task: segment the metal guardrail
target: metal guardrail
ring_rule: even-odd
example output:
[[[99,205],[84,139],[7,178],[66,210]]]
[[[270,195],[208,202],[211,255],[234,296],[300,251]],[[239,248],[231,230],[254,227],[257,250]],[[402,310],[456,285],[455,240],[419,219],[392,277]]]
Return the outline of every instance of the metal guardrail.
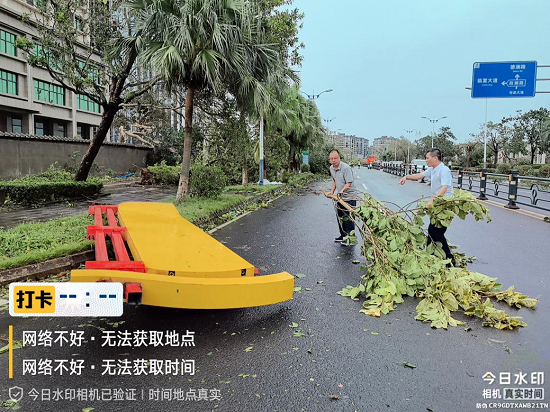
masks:
[[[513,170],[508,174],[489,173],[484,169],[480,172],[464,171],[461,167],[453,175],[457,188],[480,194],[477,199],[486,200],[488,195],[489,196],[509,202],[504,206],[511,209],[519,209],[518,204],[535,208],[546,211],[550,211],[550,179],[530,176],[520,176],[517,170]],[[420,167],[416,165],[385,165],[380,164],[378,169],[397,176],[404,176],[410,174],[418,173],[426,169],[426,166]],[[549,184],[547,189],[541,184]],[[521,185],[522,182],[528,185]]]
[[[512,170],[509,174],[487,173],[485,169],[480,172],[463,171],[461,167],[457,172],[456,176],[458,188],[468,190],[475,193],[479,193],[478,199],[482,200],[486,200],[488,196],[508,201],[508,204],[504,206],[511,209],[519,209],[518,204],[535,208],[546,211],[550,211],[550,179],[530,176],[520,176],[516,170]],[[468,186],[463,188],[464,177],[467,178]],[[548,183],[548,189],[541,187],[541,183]],[[522,185],[522,181],[527,183],[527,185]],[[479,179],[474,179],[477,175]],[[477,187],[474,183],[478,183]]]

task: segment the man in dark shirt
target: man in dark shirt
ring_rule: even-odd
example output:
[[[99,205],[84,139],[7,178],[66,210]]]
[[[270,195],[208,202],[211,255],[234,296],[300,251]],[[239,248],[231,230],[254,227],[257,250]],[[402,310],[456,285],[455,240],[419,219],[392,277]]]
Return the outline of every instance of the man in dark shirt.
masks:
[[[352,200],[353,194],[353,172],[350,166],[341,160],[340,153],[336,150],[332,150],[329,154],[329,160],[331,164],[330,171],[332,178],[332,186],[331,191],[324,193],[328,197],[335,194],[342,197],[343,200],[351,206],[356,206],[356,200]],[[340,236],[335,238],[335,242],[339,242],[343,244],[344,237],[349,235],[351,231],[355,230],[355,226],[349,212],[338,201],[336,204],[337,218],[340,232]]]

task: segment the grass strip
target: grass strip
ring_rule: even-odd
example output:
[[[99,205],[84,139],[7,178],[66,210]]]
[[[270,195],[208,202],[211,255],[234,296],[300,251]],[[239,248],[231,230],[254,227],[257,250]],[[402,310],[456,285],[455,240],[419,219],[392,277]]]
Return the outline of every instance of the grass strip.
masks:
[[[93,241],[86,241],[86,226],[93,224],[93,216],[82,214],[41,222],[24,223],[12,228],[0,231],[0,269],[10,269],[65,256],[93,248]],[[261,186],[254,184],[246,187],[242,186],[231,186],[226,188],[226,192],[236,192],[234,193],[225,193],[216,198],[202,198],[188,197],[183,204],[175,205],[178,211],[183,217],[192,222],[197,222],[213,216],[217,213],[241,204],[247,200],[259,195],[269,193],[281,187],[281,185],[269,185]],[[296,175],[286,187],[289,189],[306,184],[317,178],[311,174]],[[175,203],[175,196],[163,201],[167,203]]]

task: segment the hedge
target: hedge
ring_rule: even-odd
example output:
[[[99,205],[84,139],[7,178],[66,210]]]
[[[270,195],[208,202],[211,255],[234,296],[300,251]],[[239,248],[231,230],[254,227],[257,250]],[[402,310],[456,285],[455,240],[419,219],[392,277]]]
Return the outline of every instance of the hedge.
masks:
[[[540,177],[545,178],[550,178],[550,165],[542,165],[540,169],[539,170]]]
[[[163,185],[173,185],[177,186],[179,183],[181,167],[179,166],[168,166],[164,160],[159,164],[154,165],[147,168],[151,172],[153,179],[153,183]]]
[[[502,163],[497,165],[497,173],[502,174],[509,174],[511,170],[511,165],[508,163]]]
[[[214,166],[204,166],[200,164],[196,164],[191,167],[190,182],[190,195],[197,197],[208,197],[215,198],[221,195],[227,184],[227,180],[221,168]]]
[[[64,182],[22,181],[0,182],[0,192],[4,192],[5,196],[11,202],[19,204],[35,204],[66,199],[71,199],[83,197],[94,197],[99,193],[103,186],[101,182],[92,179],[86,182],[74,182],[76,181]]]

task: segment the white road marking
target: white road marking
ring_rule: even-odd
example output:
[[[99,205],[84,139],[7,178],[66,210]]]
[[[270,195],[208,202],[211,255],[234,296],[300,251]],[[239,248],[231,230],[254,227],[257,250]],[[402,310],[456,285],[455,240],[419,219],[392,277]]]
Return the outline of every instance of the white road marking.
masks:
[[[368,191],[368,188],[363,182],[362,185],[366,191],[367,189]]]

